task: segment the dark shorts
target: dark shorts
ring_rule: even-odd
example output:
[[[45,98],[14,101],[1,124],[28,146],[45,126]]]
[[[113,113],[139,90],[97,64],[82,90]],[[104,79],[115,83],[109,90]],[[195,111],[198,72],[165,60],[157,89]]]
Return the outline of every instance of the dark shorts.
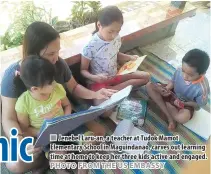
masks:
[[[121,83],[122,79],[122,76],[118,75],[120,76],[116,76],[110,79],[105,81],[106,82],[100,83],[98,83],[90,84],[89,87],[92,91],[97,91],[103,88],[109,88],[111,86],[115,86]]]
[[[172,91],[173,94],[174,92],[174,95],[170,95],[166,97],[163,96],[163,100],[166,102],[168,102],[172,105],[176,107],[178,111],[182,109],[182,108],[179,107],[174,104],[174,103],[176,99],[174,91],[174,89],[170,90]],[[190,119],[192,119],[194,111],[194,108],[190,106],[184,106],[184,109],[186,109],[190,111],[190,115],[191,115]],[[164,87],[167,85],[165,84],[160,84]]]

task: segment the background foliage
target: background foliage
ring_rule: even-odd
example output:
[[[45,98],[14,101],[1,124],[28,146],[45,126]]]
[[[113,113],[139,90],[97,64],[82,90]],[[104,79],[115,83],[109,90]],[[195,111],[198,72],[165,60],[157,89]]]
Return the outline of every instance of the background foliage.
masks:
[[[73,6],[71,10],[70,11],[71,15],[70,16],[67,20],[63,21],[59,21],[57,15],[56,17],[52,17],[52,9],[48,10],[48,11],[43,7],[38,7],[32,2],[34,1],[20,1],[20,3],[17,7],[13,12],[14,18],[12,22],[9,26],[7,30],[4,35],[0,38],[1,42],[0,50],[5,50],[14,47],[16,47],[22,44],[23,36],[27,27],[33,22],[36,21],[41,21],[46,22],[53,26],[58,32],[62,32],[82,26],[96,21],[97,15],[100,9],[101,9],[101,5],[100,1],[73,1]]]

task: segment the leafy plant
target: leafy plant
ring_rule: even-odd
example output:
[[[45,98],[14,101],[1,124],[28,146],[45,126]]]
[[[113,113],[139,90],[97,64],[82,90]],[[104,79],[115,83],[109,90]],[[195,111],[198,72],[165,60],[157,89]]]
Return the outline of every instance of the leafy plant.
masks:
[[[13,20],[13,22],[11,23],[3,37],[1,39],[1,43],[0,48],[4,50],[21,45],[22,44],[23,36],[27,27],[32,23],[35,21],[41,21],[46,22],[53,26],[55,26],[56,25],[58,21],[58,17],[53,17],[52,19],[52,14],[51,10],[49,11],[45,11],[47,10],[43,7],[36,7],[33,2],[34,1],[20,1],[19,5],[15,5],[15,10],[10,14],[14,15]],[[73,29],[96,21],[97,15],[100,9],[101,9],[101,5],[100,1],[75,1],[73,7],[71,11],[72,12],[70,25],[71,23]]]
[[[75,1],[71,11],[71,22],[73,26],[73,28],[79,27],[80,26],[87,25],[87,24],[95,22],[98,13],[101,8],[101,4],[100,1]],[[74,25],[75,23],[75,27]]]
[[[95,14],[96,16],[97,14],[101,8],[101,4],[100,1],[87,1],[88,6],[93,10],[91,12]]]
[[[83,25],[85,25],[86,15],[87,11],[88,13],[87,2],[81,1],[72,2],[74,3],[72,10],[72,20],[77,21]]]
[[[98,12],[99,12],[101,8],[101,4],[100,1],[87,1],[88,6],[91,8],[91,12],[90,10],[91,17],[89,23],[92,23],[96,21],[97,19]]]
[[[45,8],[36,7],[33,2],[34,1],[22,1],[21,0],[20,5],[17,6],[15,11],[12,13],[15,14],[14,17],[13,23],[11,23],[2,39],[3,49],[6,49],[18,46],[22,44],[23,36],[26,29],[30,24],[36,21],[43,21],[48,23],[52,25],[55,21],[56,19],[55,17],[53,21],[51,15],[51,9],[48,13],[45,9]]]

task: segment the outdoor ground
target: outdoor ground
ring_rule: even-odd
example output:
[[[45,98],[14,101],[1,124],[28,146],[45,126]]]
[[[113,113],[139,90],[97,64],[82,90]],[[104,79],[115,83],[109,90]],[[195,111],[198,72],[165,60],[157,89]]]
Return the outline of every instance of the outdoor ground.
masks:
[[[174,36],[165,39],[144,47],[147,50],[153,53],[162,59],[167,61],[169,63],[175,67],[177,67],[181,65],[181,61],[185,53],[189,50],[194,48],[198,48],[203,50],[206,51],[211,57],[210,38],[211,38],[210,31],[210,22],[211,18],[210,7],[209,9],[204,6],[204,3],[200,2],[194,2],[193,5],[195,5],[198,9],[196,15],[192,17],[183,19],[179,23]],[[211,65],[206,75],[210,83],[211,81]]]

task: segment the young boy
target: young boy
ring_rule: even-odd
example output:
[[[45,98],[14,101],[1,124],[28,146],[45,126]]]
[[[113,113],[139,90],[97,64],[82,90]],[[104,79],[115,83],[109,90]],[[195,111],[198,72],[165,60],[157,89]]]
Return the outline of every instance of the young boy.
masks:
[[[169,124],[168,129],[173,131],[176,127],[175,121],[179,123],[183,124],[192,118],[194,110],[196,110],[203,106],[207,104],[208,99],[208,95],[210,91],[209,84],[205,74],[208,68],[210,63],[210,59],[207,53],[198,49],[193,49],[186,53],[182,60],[182,68],[178,68],[174,74],[173,79],[167,85],[159,84],[154,84],[150,82],[146,85],[148,94],[152,99],[160,108],[164,113],[167,116]]]

